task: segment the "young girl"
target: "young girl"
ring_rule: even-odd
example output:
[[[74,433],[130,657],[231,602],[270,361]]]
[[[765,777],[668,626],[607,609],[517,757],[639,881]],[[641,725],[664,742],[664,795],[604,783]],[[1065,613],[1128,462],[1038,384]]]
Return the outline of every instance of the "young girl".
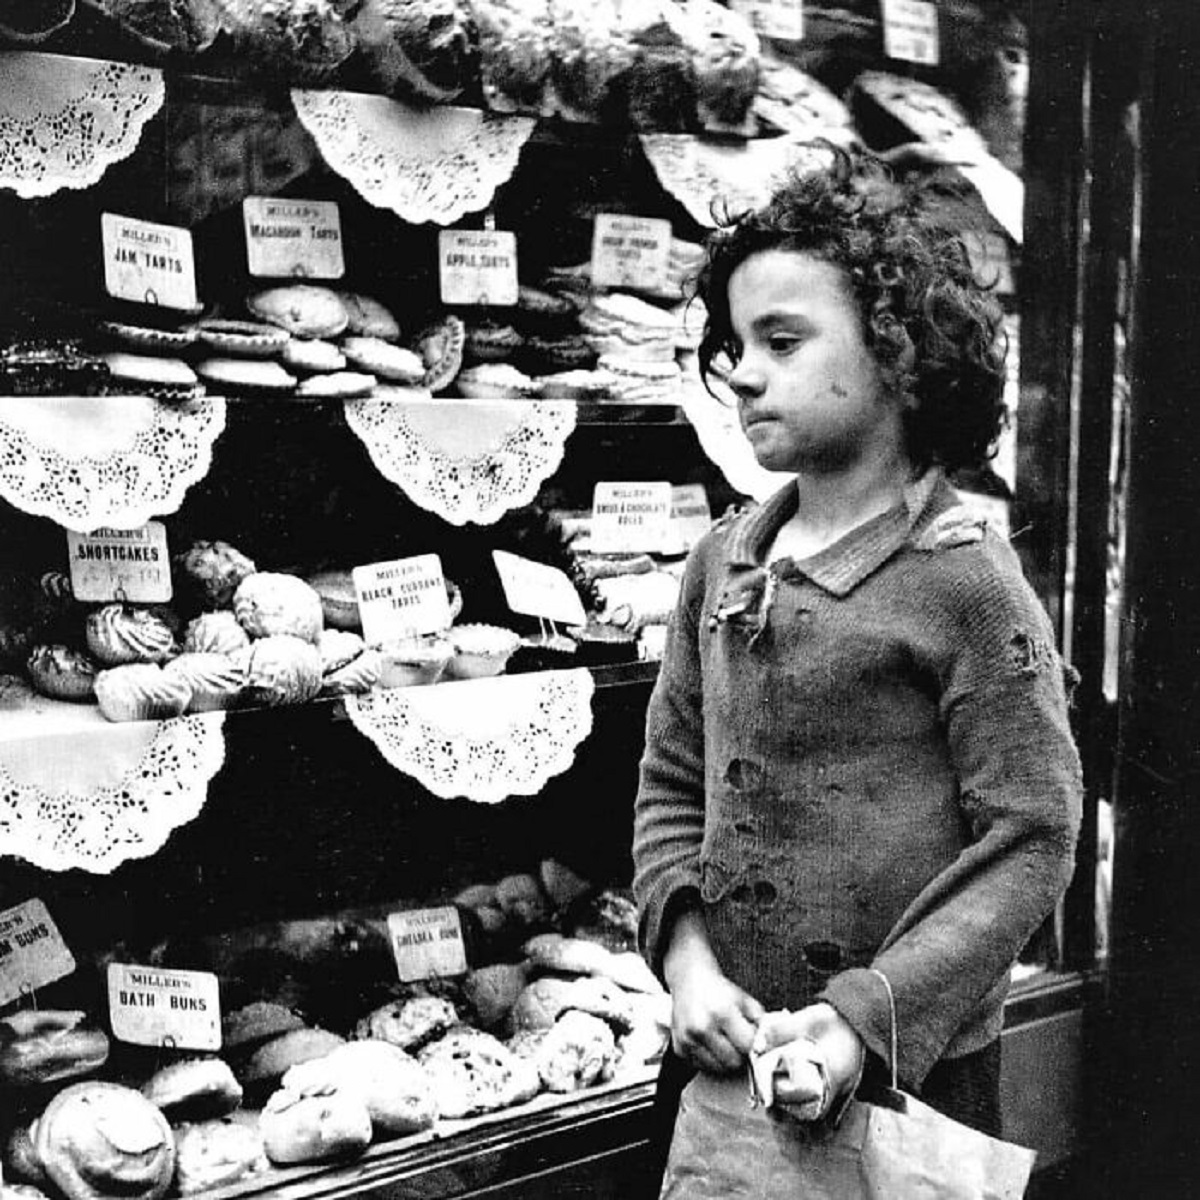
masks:
[[[728,1076],[754,1062],[765,1096],[808,1121],[834,1114],[862,1074],[883,1076],[892,1034],[886,980],[895,996],[900,1083],[957,1120],[999,1133],[999,1035],[1011,964],[1062,894],[1072,870],[1082,790],[1054,633],[1007,543],[960,504],[944,473],[984,462],[1002,426],[1003,355],[997,306],[975,280],[963,246],[869,159],[836,152],[831,169],[790,179],[764,208],[732,221],[712,236],[698,291],[709,312],[699,359],[706,380],[719,375],[736,396],[741,423],[761,465],[796,477],[769,501],[717,524],[691,555],[649,713],[633,844],[643,947],[672,992],[674,1052],[703,1073]],[[667,1190],[682,1146],[678,1124]]]

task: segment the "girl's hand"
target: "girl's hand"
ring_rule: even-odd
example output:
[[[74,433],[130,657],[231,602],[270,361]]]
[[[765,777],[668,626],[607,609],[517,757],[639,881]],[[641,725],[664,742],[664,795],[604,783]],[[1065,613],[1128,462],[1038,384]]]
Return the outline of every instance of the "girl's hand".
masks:
[[[672,1043],[676,1053],[702,1070],[713,1074],[728,1074],[745,1068],[758,1021],[764,1011],[762,1005],[727,978],[713,962],[700,958],[675,973],[671,983],[672,1009]]]
[[[853,1028],[832,1006],[820,1002],[793,1013],[785,1011],[766,1014],[759,1022],[751,1050],[751,1064],[757,1092],[764,1105],[778,1104],[801,1120],[816,1120],[825,1116],[856,1084],[861,1074],[865,1052],[862,1042]]]

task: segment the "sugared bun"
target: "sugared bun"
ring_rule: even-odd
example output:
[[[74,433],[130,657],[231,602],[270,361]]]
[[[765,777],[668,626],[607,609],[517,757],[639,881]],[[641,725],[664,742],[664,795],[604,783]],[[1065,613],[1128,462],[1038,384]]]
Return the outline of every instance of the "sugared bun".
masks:
[[[303,1019],[292,1010],[278,1003],[260,1000],[249,1003],[224,1015],[222,1022],[222,1046],[227,1051],[245,1050],[285,1033],[305,1027]]]
[[[171,630],[162,619],[145,609],[131,608],[115,602],[93,611],[86,621],[86,638],[89,651],[102,663],[111,666],[135,663],[163,663],[176,651],[175,640]]]
[[[185,1123],[175,1127],[176,1157],[175,1185],[180,1194],[185,1195],[220,1187],[269,1168],[261,1136],[252,1125],[228,1119],[216,1119],[194,1123]]]
[[[229,654],[209,653],[188,653],[179,656],[164,666],[164,673],[184,681],[191,688],[191,697],[187,706],[187,712],[205,712],[228,709],[237,706],[246,683],[246,672]]]
[[[112,722],[167,719],[184,713],[191,698],[191,685],[178,675],[169,674],[161,667],[151,664],[132,664],[101,671],[96,678],[95,691],[103,715]]]
[[[344,1044],[345,1039],[329,1031],[316,1028],[302,1028],[285,1033],[266,1042],[253,1052],[241,1070],[242,1081],[248,1089],[258,1089],[260,1095],[266,1090],[275,1086],[289,1068],[329,1053]]]
[[[289,635],[316,644],[323,626],[323,615],[320,597],[312,587],[296,576],[273,572],[259,572],[243,580],[233,595],[233,609],[238,621],[252,638],[279,635]]]
[[[232,612],[223,610],[203,613],[189,622],[184,636],[183,649],[189,653],[207,653],[230,654],[248,645],[251,640]]]
[[[319,651],[312,643],[290,635],[261,637],[234,657],[236,663],[246,672],[246,685],[243,695],[247,703],[271,706],[304,702],[316,696],[321,686],[321,663]]]
[[[26,664],[29,677],[34,687],[39,693],[54,699],[76,702],[89,702],[95,699],[94,688],[97,672],[96,664],[84,653],[63,645],[39,645],[32,650]]]
[[[259,1120],[267,1156],[272,1162],[283,1164],[320,1161],[359,1154],[370,1144],[372,1133],[371,1116],[362,1100],[348,1092],[337,1090],[318,1095],[305,1095],[284,1089],[271,1094]]]
[[[86,1015],[79,1011],[38,1010],[16,1013],[0,1021],[0,1093],[6,1087],[24,1087],[77,1078],[95,1071],[107,1060],[110,1041],[102,1030],[80,1028]]]
[[[222,1116],[235,1110],[241,1103],[243,1091],[228,1064],[219,1058],[204,1058],[174,1062],[160,1069],[141,1086],[141,1093],[172,1120],[192,1120]]]
[[[229,608],[234,593],[242,581],[257,570],[254,562],[228,543],[219,541],[196,541],[177,561],[182,591],[202,609]]]
[[[36,1124],[35,1150],[53,1184],[67,1200],[97,1200],[101,1197],[121,1196],[125,1200],[158,1200],[168,1191],[174,1174],[175,1144],[171,1129],[161,1111],[133,1089],[109,1082],[87,1082],[69,1085],[52,1099]]]

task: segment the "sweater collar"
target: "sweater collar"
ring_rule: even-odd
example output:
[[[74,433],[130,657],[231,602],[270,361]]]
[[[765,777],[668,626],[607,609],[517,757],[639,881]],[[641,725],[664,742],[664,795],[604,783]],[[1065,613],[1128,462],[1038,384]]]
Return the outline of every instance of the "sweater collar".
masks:
[[[944,473],[937,467],[930,469],[905,488],[902,501],[887,511],[870,519],[815,555],[799,561],[789,560],[791,568],[834,596],[844,597],[907,543],[916,525],[930,507],[944,480]],[[737,567],[759,567],[775,533],[796,513],[798,502],[796,483],[792,481],[751,512],[733,533],[729,549],[729,565]]]

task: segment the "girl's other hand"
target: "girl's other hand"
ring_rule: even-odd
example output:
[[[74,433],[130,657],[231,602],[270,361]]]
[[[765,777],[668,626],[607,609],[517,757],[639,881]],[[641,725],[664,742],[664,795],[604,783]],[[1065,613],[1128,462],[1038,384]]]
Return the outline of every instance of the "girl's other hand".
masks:
[[[671,982],[672,1010],[672,1044],[676,1053],[703,1071],[716,1074],[728,1074],[745,1068],[755,1034],[756,1024],[765,1011],[760,1003],[726,977],[713,962],[699,959],[676,971]]]

